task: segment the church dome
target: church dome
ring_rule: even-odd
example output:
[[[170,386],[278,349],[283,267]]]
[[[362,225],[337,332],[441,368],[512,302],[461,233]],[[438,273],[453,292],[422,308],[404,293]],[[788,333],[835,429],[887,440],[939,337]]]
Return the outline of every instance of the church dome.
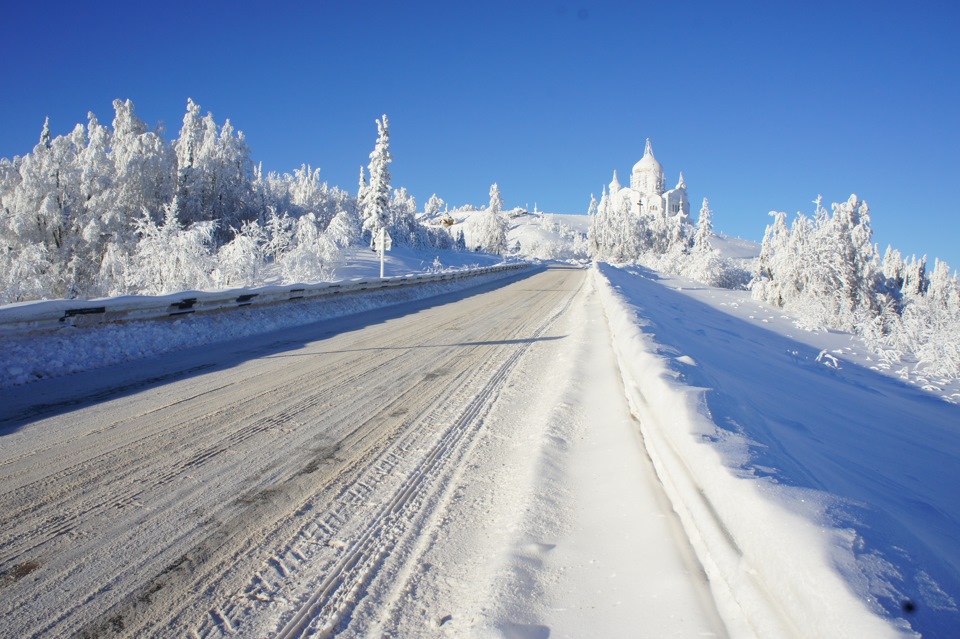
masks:
[[[654,172],[661,175],[663,174],[663,168],[659,161],[654,156],[651,143],[649,139],[647,139],[644,155],[641,160],[636,163],[633,168],[633,173],[644,172]]]
[[[644,195],[662,195],[665,190],[665,184],[663,167],[653,154],[651,142],[647,139],[644,155],[641,160],[634,165],[631,177],[631,188],[638,191]]]

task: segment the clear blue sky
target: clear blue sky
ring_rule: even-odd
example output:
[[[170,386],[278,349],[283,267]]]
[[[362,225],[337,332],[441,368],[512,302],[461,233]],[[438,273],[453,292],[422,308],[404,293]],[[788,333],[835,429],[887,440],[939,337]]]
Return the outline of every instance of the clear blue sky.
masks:
[[[7,3],[0,23],[2,99],[0,103],[0,156],[10,157],[30,151],[48,114],[55,134],[66,133],[92,109],[104,123],[112,120],[112,99],[131,98],[144,121],[166,123],[168,139],[177,136],[188,96],[221,123],[227,118],[246,133],[254,158],[268,170],[289,171],[305,162],[320,168],[324,180],[352,191],[377,135],[374,119],[384,112],[391,118],[394,187],[406,186],[422,205],[434,191],[453,205],[487,202],[490,183],[498,182],[508,206],[528,205],[555,212],[582,213],[616,168],[624,182],[650,136],[671,188],[683,170],[693,202],[709,197],[719,231],[761,240],[770,210],[810,212],[818,192],[830,203],[856,193],[871,204],[876,241],[912,253],[938,255],[960,269],[960,209],[955,191],[960,179],[960,8],[957,2],[628,2],[557,1],[509,2],[239,2],[101,2]]]

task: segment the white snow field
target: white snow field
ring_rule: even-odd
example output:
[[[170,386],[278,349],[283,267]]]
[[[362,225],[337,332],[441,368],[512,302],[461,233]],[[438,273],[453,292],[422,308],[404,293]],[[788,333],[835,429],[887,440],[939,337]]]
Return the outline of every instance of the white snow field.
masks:
[[[714,289],[638,267],[550,265],[461,283],[415,287],[196,316],[0,337],[0,506],[0,636],[21,637],[735,637],[952,637],[960,623],[960,497],[960,407],[943,401],[949,392],[905,384],[844,334],[799,331],[789,317],[751,300],[747,292]],[[524,217],[512,228],[509,241],[554,255],[565,251],[558,223],[578,231],[579,216]],[[401,251],[390,254],[389,275],[430,268],[434,257]],[[370,251],[360,251],[342,277],[367,277],[377,266]],[[443,267],[490,262],[478,254],[439,255]],[[752,247],[727,240],[726,248],[749,260]]]

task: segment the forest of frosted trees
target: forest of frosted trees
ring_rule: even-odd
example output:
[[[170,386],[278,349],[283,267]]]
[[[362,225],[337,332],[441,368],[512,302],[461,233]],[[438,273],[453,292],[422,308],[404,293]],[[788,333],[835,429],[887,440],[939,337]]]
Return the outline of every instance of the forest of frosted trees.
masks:
[[[862,335],[871,347],[891,363],[900,362],[904,355],[915,358],[920,368],[932,374],[950,377],[960,376],[960,281],[944,261],[935,260],[932,271],[928,272],[926,258],[906,258],[889,246],[882,257],[872,239],[869,210],[865,202],[853,195],[845,202],[832,204],[832,214],[824,208],[818,197],[813,218],[799,214],[788,228],[785,213],[774,213],[774,223],[767,227],[751,288],[753,297],[789,310],[813,328],[827,327]]]
[[[754,298],[792,312],[809,328],[842,330],[859,335],[890,365],[909,359],[924,373],[952,378],[960,376],[960,279],[939,259],[928,272],[926,257],[905,259],[898,251],[889,247],[882,257],[873,241],[868,205],[854,196],[827,211],[818,197],[813,218],[800,214],[788,228],[785,213],[775,213],[773,225],[768,226],[752,278],[711,247],[712,213],[705,198],[695,229],[679,216],[644,212],[638,215],[631,200],[605,188],[600,202],[591,201],[590,247],[596,259],[639,263],[662,272],[687,277],[709,285],[730,288],[749,287]]]
[[[24,156],[0,160],[0,303],[42,299],[166,293],[181,290],[261,284],[268,265],[273,278],[289,283],[328,279],[347,245],[369,239],[370,231],[386,225],[397,243],[448,247],[454,243],[448,234],[416,223],[416,202],[403,188],[391,192],[389,173],[389,131],[386,117],[377,122],[379,135],[369,166],[369,185],[362,172],[358,198],[320,181],[319,171],[305,165],[291,174],[265,173],[253,164],[245,137],[227,121],[221,126],[190,99],[178,138],[169,142],[138,118],[131,101],[115,100],[112,127],[101,124],[93,113],[67,135],[52,137],[47,122],[34,149]]]

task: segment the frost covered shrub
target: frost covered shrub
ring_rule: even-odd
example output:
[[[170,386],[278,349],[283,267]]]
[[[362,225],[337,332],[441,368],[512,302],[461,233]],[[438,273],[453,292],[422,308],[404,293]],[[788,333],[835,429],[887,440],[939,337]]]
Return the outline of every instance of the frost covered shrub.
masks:
[[[932,273],[928,279],[924,269],[917,270],[918,261],[903,262],[907,272],[913,271],[913,276],[904,278],[897,305],[890,302],[889,307],[874,323],[883,322],[885,330],[865,335],[873,347],[889,354],[887,358],[895,361],[905,354],[911,354],[916,358],[918,367],[926,372],[947,377],[960,377],[960,281],[945,262],[937,260]],[[886,281],[891,290],[902,279],[895,275]],[[890,267],[889,260],[884,259],[885,271]],[[893,261],[900,257],[894,252]]]
[[[31,244],[23,247],[15,253],[12,248],[0,249],[0,304],[4,304],[42,298],[51,287],[50,263],[46,247],[42,244]]]
[[[683,277],[700,282],[708,286],[731,289],[744,289],[749,281],[749,274],[730,260],[723,258],[719,251],[708,246],[700,250],[686,250],[682,247],[677,247],[664,254],[647,253],[640,256],[636,261],[645,266],[659,272]]]
[[[705,250],[693,251],[690,259],[683,262],[679,274],[710,286],[729,289],[745,289],[750,281],[750,274],[729,260],[723,258],[720,252],[708,246]]]
[[[265,263],[264,249],[266,242],[266,234],[256,221],[245,222],[239,232],[234,230],[234,236],[232,240],[220,248],[216,256],[217,265],[212,276],[213,283],[217,288],[252,286],[261,281],[261,276]]]
[[[283,280],[287,283],[313,282],[331,278],[335,267],[341,258],[341,247],[329,236],[318,228],[317,220],[313,214],[307,214],[297,220],[290,248],[279,261]]]
[[[196,222],[186,229],[181,226],[175,211],[176,203],[165,208],[164,221],[158,226],[146,213],[137,223],[137,233],[141,236],[132,256],[134,267],[130,280],[135,290],[144,294],[156,295],[185,290],[207,288],[210,284],[210,276],[214,263],[210,248],[214,227],[213,222]]]

